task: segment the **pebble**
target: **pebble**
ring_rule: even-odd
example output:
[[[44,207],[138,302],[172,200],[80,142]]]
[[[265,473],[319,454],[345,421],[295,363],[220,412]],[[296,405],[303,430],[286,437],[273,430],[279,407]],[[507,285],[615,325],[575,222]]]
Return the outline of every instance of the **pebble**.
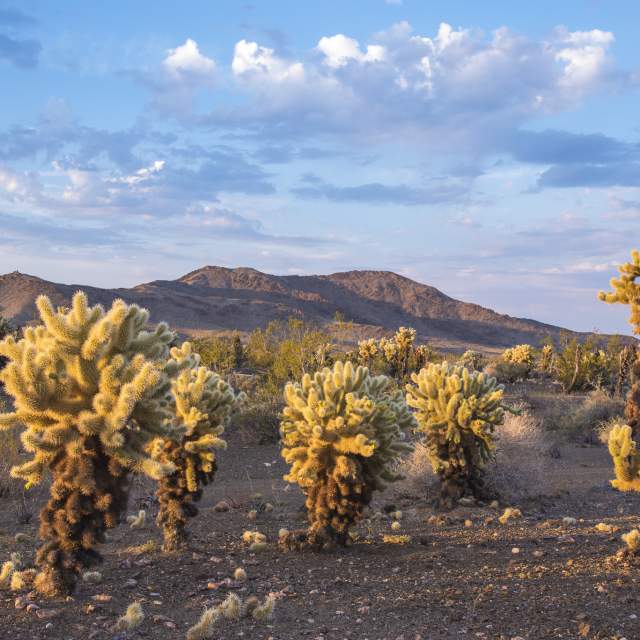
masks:
[[[214,511],[219,512],[228,512],[230,508],[230,507],[227,501],[221,500],[214,507]]]
[[[57,609],[41,609],[39,608],[36,612],[36,616],[40,619],[50,619],[56,617],[60,615],[61,611]]]
[[[562,522],[567,525],[574,525],[577,523],[577,519],[573,517],[570,517],[566,516],[568,517],[563,517]]]
[[[138,582],[137,580],[131,578],[126,581],[124,586],[129,589],[134,588],[137,586]]]
[[[513,555],[514,554],[519,554],[520,552],[520,548],[516,547],[513,547],[511,551]]]

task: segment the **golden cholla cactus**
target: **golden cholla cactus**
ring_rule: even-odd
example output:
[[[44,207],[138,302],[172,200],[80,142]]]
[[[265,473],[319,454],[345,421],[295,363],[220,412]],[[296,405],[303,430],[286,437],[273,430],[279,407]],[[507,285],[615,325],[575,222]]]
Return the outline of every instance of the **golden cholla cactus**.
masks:
[[[539,368],[543,373],[550,374],[553,370],[555,355],[554,347],[550,344],[544,344],[540,351]]]
[[[377,341],[373,338],[363,340],[358,342],[358,361],[364,366],[368,366],[380,352]]]
[[[392,363],[395,361],[398,351],[398,346],[394,339],[389,339],[382,337],[379,342],[379,347],[387,362]]]
[[[192,365],[183,371],[172,382],[174,421],[173,437],[160,440],[156,443],[155,456],[161,462],[171,464],[176,470],[159,481],[157,495],[160,506],[157,523],[163,529],[165,550],[175,550],[186,542],[186,524],[188,518],[197,515],[198,511],[194,503],[201,498],[204,487],[213,480],[216,470],[216,450],[226,449],[226,442],[221,437],[230,418],[242,398],[234,393],[233,388],[217,374],[203,366],[199,366],[199,355],[192,353],[190,343],[184,343],[180,349],[174,347],[171,351],[172,359],[178,362],[188,360]]]
[[[326,368],[312,376],[306,374],[300,383],[289,383],[285,389],[285,402],[281,431],[283,446],[282,455],[291,468],[284,480],[299,484],[305,494],[309,522],[308,539],[312,544],[337,543],[343,545],[347,543],[350,527],[360,519],[374,492],[400,477],[394,469],[399,457],[411,448],[404,440],[404,430],[414,424],[414,420],[400,392],[390,390],[390,379],[385,376],[371,376],[367,368],[361,367],[354,368],[351,362],[337,362],[333,369]]]
[[[481,370],[485,360],[483,354],[477,351],[471,350],[466,350],[462,355],[458,361],[458,365],[462,366],[475,371]]]
[[[640,251],[634,249],[631,262],[619,266],[620,277],[611,279],[611,285],[614,291],[609,293],[599,292],[599,299],[609,303],[629,304],[631,311],[630,322],[634,333],[640,334],[640,282],[635,281],[640,278]],[[635,360],[631,368],[632,386],[627,396],[625,411],[625,416],[634,436],[640,435],[640,351],[636,351]]]
[[[620,273],[620,277],[611,279],[610,283],[614,291],[608,293],[601,291],[599,294],[599,299],[611,304],[618,303],[630,305],[631,311],[630,323],[635,333],[640,334],[640,283],[635,281],[640,278],[640,251],[635,249],[632,253],[632,258],[631,262],[620,265],[618,269]]]
[[[522,344],[505,350],[502,356],[504,361],[515,364],[524,364],[529,366],[533,366],[535,356],[533,347],[528,344]]]
[[[28,487],[39,483],[47,470],[52,476],[50,499],[40,513],[40,537],[44,541],[35,558],[39,573],[36,579],[36,588],[47,596],[71,592],[81,570],[101,560],[95,546],[104,539],[104,530],[115,526],[126,507],[130,471],[141,472],[157,479],[171,471],[171,467],[152,458],[147,447],[156,438],[168,432],[171,379],[183,364],[176,361],[167,362],[168,345],[173,335],[164,323],[150,330],[147,311],[117,299],[107,313],[101,306],[89,307],[86,294],[79,292],[73,298],[71,310],[54,309],[48,298],[41,296],[36,301],[43,325],[25,329],[23,339],[6,338],[0,345],[0,351],[9,361],[0,378],[14,401],[14,411],[0,416],[0,428],[24,427],[21,438],[26,451],[32,454],[32,459],[12,469],[12,476],[24,479]]]
[[[445,363],[432,364],[412,376],[413,384],[407,384],[407,403],[416,410],[417,430],[423,434],[431,464],[441,481],[441,501],[443,506],[452,507],[467,492],[478,498],[484,497],[482,474],[485,463],[492,455],[494,444],[493,434],[495,426],[503,423],[507,408],[503,402],[504,387],[485,374]]]
[[[608,438],[608,447],[614,463],[615,478],[611,483],[614,488],[623,491],[640,491],[640,455],[637,450],[635,441],[633,440],[631,427],[627,425],[615,425],[611,431]]]

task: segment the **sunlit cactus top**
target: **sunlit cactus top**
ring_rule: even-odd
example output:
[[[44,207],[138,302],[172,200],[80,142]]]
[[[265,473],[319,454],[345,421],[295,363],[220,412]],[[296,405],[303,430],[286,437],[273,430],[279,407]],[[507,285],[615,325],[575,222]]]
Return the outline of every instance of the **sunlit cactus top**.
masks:
[[[608,303],[620,303],[630,305],[631,311],[630,323],[633,327],[633,332],[640,335],[640,283],[636,282],[636,279],[640,279],[640,250],[632,250],[632,261],[619,266],[620,277],[611,279],[610,283],[614,291],[608,293],[603,291],[599,292],[599,298]]]
[[[74,295],[71,309],[54,309],[46,295],[36,300],[43,325],[25,328],[23,339],[6,338],[0,345],[0,353],[10,360],[0,375],[8,393],[14,398],[14,412],[0,415],[0,429],[23,425],[22,441],[26,450],[33,454],[33,459],[13,469],[11,474],[25,480],[28,486],[39,483],[46,467],[61,454],[72,457],[81,454],[83,438],[96,436],[105,452],[124,467],[158,478],[168,470],[148,455],[146,447],[155,437],[164,435],[168,426],[172,377],[185,363],[167,359],[173,335],[164,323],[151,330],[148,326],[148,311],[116,299],[108,312],[99,305],[90,308],[85,293],[79,292]]]
[[[305,374],[301,383],[289,383],[285,390],[284,418],[282,423],[283,457],[292,466],[286,480],[308,487],[315,483],[320,473],[331,468],[349,468],[345,458],[354,455],[366,460],[369,470],[381,489],[386,482],[399,478],[392,466],[400,455],[411,448],[404,440],[404,430],[413,425],[414,420],[400,392],[390,390],[391,380],[385,376],[371,376],[367,367],[354,368],[350,361],[336,363],[333,369],[326,368],[312,376]]]

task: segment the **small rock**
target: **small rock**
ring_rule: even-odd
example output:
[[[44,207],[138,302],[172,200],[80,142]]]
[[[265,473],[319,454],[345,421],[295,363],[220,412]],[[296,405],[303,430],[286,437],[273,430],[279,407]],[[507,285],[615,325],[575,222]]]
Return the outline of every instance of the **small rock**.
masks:
[[[570,517],[566,516],[568,517],[563,517],[562,522],[566,525],[573,525],[577,524],[577,519],[573,517]]]
[[[466,519],[464,523],[464,526],[467,528],[471,528],[473,527],[473,523],[472,520],[468,519]]]
[[[470,497],[463,497],[459,499],[458,503],[462,506],[474,506],[476,503],[475,499],[474,499]]]
[[[112,600],[112,596],[107,594],[97,594],[92,596],[93,601],[104,602],[108,602]]]
[[[532,555],[537,558],[543,557],[545,554],[545,552],[541,550],[535,550]]]
[[[124,585],[126,589],[131,589],[136,587],[138,583],[138,581],[132,578],[126,581]]]
[[[518,554],[520,553],[520,549],[517,547],[513,547],[511,551],[512,554]]]
[[[20,596],[15,599],[15,608],[20,610],[25,609],[30,603],[30,599],[26,596]]]
[[[230,509],[229,503],[224,500],[220,500],[214,507],[214,511],[219,512],[228,512]]]
[[[27,604],[26,611],[30,613],[33,612],[34,612],[40,609],[40,608],[37,604],[33,603]]]
[[[60,615],[61,611],[58,609],[39,609],[35,612],[38,619],[51,619],[56,617]]]

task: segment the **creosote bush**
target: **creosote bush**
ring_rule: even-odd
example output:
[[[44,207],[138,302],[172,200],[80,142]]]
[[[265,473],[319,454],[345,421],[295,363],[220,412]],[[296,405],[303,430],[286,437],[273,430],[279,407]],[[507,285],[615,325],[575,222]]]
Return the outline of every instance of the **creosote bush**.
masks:
[[[182,370],[172,382],[172,405],[174,413],[172,436],[158,441],[155,450],[155,458],[164,464],[170,464],[175,470],[159,480],[157,494],[160,507],[156,523],[163,529],[165,551],[174,551],[186,543],[186,526],[188,518],[197,516],[198,510],[194,503],[200,500],[205,486],[212,482],[216,471],[216,450],[226,448],[226,443],[221,437],[230,418],[240,399],[229,385],[218,374],[199,364],[199,356],[192,352],[190,343],[184,343],[181,348],[174,347],[171,351],[171,357],[177,363],[189,363],[188,368]]]
[[[299,484],[305,494],[309,525],[307,540],[316,547],[329,543],[347,545],[350,529],[362,516],[363,510],[370,502],[374,491],[383,489],[386,484],[401,478],[394,468],[400,456],[412,448],[404,441],[404,430],[414,425],[414,420],[400,392],[392,390],[390,380],[385,376],[371,376],[368,369],[363,367],[354,368],[351,362],[338,362],[333,369],[326,368],[312,376],[306,374],[300,383],[289,383],[285,389],[285,402],[281,431],[283,447],[282,455],[291,468],[284,480]]]
[[[407,384],[407,403],[416,410],[418,425],[417,430],[422,434],[434,472],[438,474],[441,484],[440,505],[451,509],[466,493],[481,499],[488,498],[482,477],[485,464],[492,456],[494,445],[493,433],[496,426],[504,422],[505,410],[510,410],[504,403],[503,397],[504,389],[493,377],[445,362],[439,365],[432,364],[412,376],[413,384]]]
[[[54,596],[71,592],[81,571],[101,561],[96,546],[104,540],[104,531],[115,526],[126,508],[130,471],[143,473],[157,479],[171,471],[171,467],[152,458],[147,450],[151,441],[166,434],[171,379],[177,372],[176,362],[167,362],[168,346],[173,336],[164,323],[150,330],[147,311],[117,299],[107,313],[101,306],[90,307],[84,293],[74,295],[71,309],[54,309],[47,297],[41,295],[36,302],[43,325],[25,328],[22,340],[9,336],[0,345],[0,351],[9,361],[0,378],[14,401],[14,411],[0,415],[0,428],[24,427],[21,436],[24,449],[32,455],[32,459],[12,469],[12,475],[25,481],[28,487],[39,484],[47,470],[52,476],[49,500],[40,513],[40,537],[43,542],[36,556],[36,587],[43,595]]]

